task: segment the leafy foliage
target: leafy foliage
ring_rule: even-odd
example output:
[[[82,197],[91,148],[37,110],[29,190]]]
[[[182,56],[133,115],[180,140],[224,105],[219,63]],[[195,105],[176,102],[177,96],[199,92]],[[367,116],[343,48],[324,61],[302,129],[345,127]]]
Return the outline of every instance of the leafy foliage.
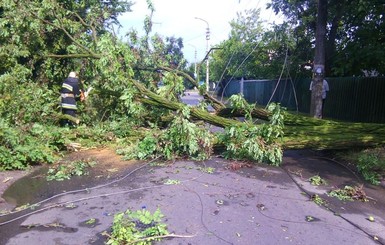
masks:
[[[317,194],[315,194],[311,196],[311,200],[315,203],[320,206],[327,206],[327,202],[321,197]]]
[[[64,56],[68,54],[76,54],[93,53],[99,35],[105,33],[108,28],[112,28],[111,24],[117,24],[117,16],[131,9],[132,2],[114,0],[101,2],[97,1],[67,1],[63,2],[54,0],[27,0],[22,2],[13,0],[6,0],[1,3],[2,14],[0,20],[0,26],[3,31],[0,34],[0,39],[4,45],[0,48],[1,64],[1,70],[7,72],[13,77],[18,77],[18,71],[12,67],[19,67],[18,69],[23,71],[24,78],[45,83],[58,82],[67,75],[69,70],[84,70],[80,68],[88,62],[81,59],[82,55]],[[52,56],[59,55],[62,59]]]
[[[189,121],[188,119],[190,116],[189,107],[184,107],[184,108],[180,115],[174,119],[169,127],[166,131],[163,138],[163,144],[164,154],[166,158],[171,159],[174,154],[180,156],[186,153],[193,158],[201,160],[206,159],[210,156],[212,152],[213,140],[212,135],[206,130],[199,127],[195,124]]]
[[[382,179],[381,173],[385,173],[385,165],[384,154],[380,148],[379,149],[371,150],[367,150],[361,153],[359,157],[358,158],[357,167],[359,171],[363,176],[365,180],[369,181],[371,183],[376,185],[380,184],[380,180]]]
[[[156,127],[159,120],[149,121],[149,117],[158,118],[161,114],[168,115],[169,111],[145,107],[138,98],[140,95],[129,79],[139,79],[150,86],[155,73],[151,68],[160,65],[183,67],[185,63],[181,50],[183,43],[180,38],[166,38],[165,42],[159,35],[149,38],[136,39],[132,34],[128,44],[118,39],[110,29],[112,23],[117,24],[117,15],[130,10],[131,2],[110,1],[101,3],[100,1],[81,1],[60,3],[54,0],[37,1],[31,0],[22,3],[14,0],[6,0],[1,3],[0,25],[2,29],[0,40],[7,40],[0,49],[1,62],[0,93],[6,95],[0,98],[0,109],[2,131],[1,160],[1,169],[24,168],[29,164],[54,162],[54,157],[59,151],[69,149],[71,144],[75,139],[85,145],[110,142],[119,138],[136,136],[133,129],[144,125]],[[59,86],[70,70],[79,71],[83,86],[93,86],[92,94],[85,103],[79,105],[78,115],[81,119],[83,125],[71,130],[55,127],[59,120]],[[177,101],[184,88],[182,79],[174,74],[166,73],[162,78],[166,86],[159,90],[154,86],[150,88],[171,100]],[[132,68],[140,62],[146,68],[139,71]],[[145,140],[139,147],[146,151],[149,140]],[[37,134],[29,129],[37,130],[38,127],[41,134]],[[194,154],[199,155],[194,149],[189,151]],[[148,33],[152,30],[148,24]],[[146,154],[138,157],[145,158]],[[152,1],[148,1],[150,8]],[[14,128],[9,125],[18,126]]]
[[[354,187],[350,186],[346,186],[342,189],[336,189],[329,192],[328,195],[332,197],[335,197],[342,201],[353,201],[355,200],[368,201],[368,200],[362,186],[361,187],[355,186]]]
[[[238,14],[237,19],[231,22],[230,24],[232,28],[231,31],[230,38],[220,44],[221,49],[215,52],[213,56],[213,61],[211,64],[211,71],[213,80],[217,80],[221,81],[224,77],[227,79],[233,77],[239,78],[240,77],[259,77],[255,71],[255,63],[259,61],[258,57],[264,58],[263,52],[260,48],[262,43],[262,37],[264,29],[262,25],[262,21],[260,19],[260,10],[252,9],[243,14]]]
[[[384,29],[383,1],[379,0],[332,0],[327,3],[328,14],[326,39],[327,43],[326,54],[326,68],[327,76],[343,76],[366,75],[372,74],[377,75],[384,75],[384,52],[382,45],[384,38]],[[284,14],[291,25],[296,45],[292,53],[304,62],[314,59],[309,54],[313,54],[309,50],[314,49],[314,45],[316,22],[317,5],[315,1],[305,0],[297,0],[293,1],[281,0],[273,0],[268,4],[268,8],[272,8],[275,12]]]
[[[178,185],[182,182],[179,180],[172,179],[168,179],[164,181],[164,184],[167,185]]]
[[[298,69],[298,65],[310,59],[308,50],[311,49],[311,42],[308,42],[296,39],[292,32],[292,25],[285,23],[278,25],[272,25],[270,29],[264,26],[260,18],[260,10],[252,9],[238,14],[237,19],[230,23],[232,29],[229,39],[224,41],[219,45],[221,48],[213,54],[211,65],[211,79],[217,81],[224,83],[230,80],[243,78],[248,79],[276,79],[280,77],[282,70],[287,74],[296,74],[296,76],[301,76]],[[307,54],[305,59],[302,54]]]
[[[157,91],[159,95],[160,95],[172,101],[178,101],[180,96],[181,95],[182,95],[185,88],[184,86],[182,77],[178,76],[174,73],[168,72],[163,72],[161,76],[161,81],[163,84],[163,86],[159,87]]]
[[[167,225],[161,222],[164,216],[158,208],[152,215],[150,211],[144,209],[140,210],[134,211],[128,210],[123,213],[119,213],[115,215],[112,228],[112,232],[107,243],[108,244],[116,245],[123,244],[131,244],[150,245],[153,241],[157,241],[162,240],[157,236],[168,235]]]
[[[212,174],[215,172],[215,168],[211,167],[198,167],[198,171],[199,170],[205,173]]]
[[[57,160],[56,150],[62,146],[63,142],[62,143],[60,132],[54,132],[49,136],[43,131],[47,129],[39,124],[35,124],[30,127],[25,128],[17,127],[12,127],[2,119],[0,121],[0,170],[23,169],[27,168],[28,165],[43,163],[52,163]]]
[[[184,69],[185,63],[182,52],[183,40],[174,37],[164,38],[157,34],[151,36],[151,16],[145,19],[146,36],[142,37],[134,30],[127,34],[128,41],[121,41],[110,28],[120,13],[129,10],[131,3],[124,1],[81,1],[29,0],[25,1],[5,0],[0,5],[1,14],[0,19],[0,41],[5,44],[0,47],[0,112],[1,116],[0,127],[0,169],[25,168],[28,164],[53,163],[60,151],[69,149],[70,142],[78,141],[85,145],[102,144],[117,142],[123,147],[131,142],[137,145],[130,150],[126,150],[127,157],[142,159],[163,155],[166,159],[188,156],[199,160],[209,158],[213,149],[214,136],[203,127],[195,123],[190,116],[190,108],[186,107],[174,114],[175,104],[179,108],[180,97],[185,88],[183,78],[172,69]],[[257,10],[250,10],[233,22],[231,36],[214,55],[212,62],[212,76],[218,78],[238,76],[250,76],[277,77],[280,63],[288,58],[287,64],[293,63],[293,70],[298,68],[296,62],[307,59],[311,46],[314,3],[306,1],[282,1],[289,9],[305,7],[303,12],[298,11],[303,18],[295,33],[289,32],[291,25],[275,26],[273,31],[265,33]],[[243,125],[228,128],[220,140],[226,147],[226,156],[264,161],[277,165],[282,159],[280,139],[283,135],[283,116],[278,105],[272,104],[268,107],[271,112],[270,122],[254,126],[251,116],[252,105],[248,105],[242,97],[231,99],[234,106],[245,110],[247,122]],[[74,129],[57,128],[59,87],[69,70],[78,70],[84,87],[90,86],[94,88],[88,100],[79,106],[79,116],[83,124]],[[144,105],[143,101],[149,100],[133,82],[139,82],[147,89],[166,99],[172,105],[165,108]],[[383,24],[376,5],[369,13],[379,30]],[[151,15],[155,10],[151,1],[147,1]],[[367,0],[360,2],[360,6],[367,6]],[[297,58],[292,54],[301,51]],[[360,19],[366,15],[360,11]],[[164,86],[158,87],[160,81]]]
[[[126,154],[126,158],[133,158],[142,159],[154,157],[158,155],[164,156],[167,159],[171,159],[175,157],[182,157],[187,156],[197,160],[201,160],[209,158],[212,152],[213,142],[213,136],[206,130],[189,121],[189,108],[186,106],[173,120],[167,128],[157,133],[148,134],[141,140],[135,143],[133,147]]]
[[[252,119],[252,115],[251,114],[254,108],[255,108],[254,105],[249,104],[244,98],[242,94],[238,94],[236,95],[232,95],[229,99],[230,107],[233,108],[232,111],[239,110],[240,110],[244,111],[245,115],[245,119],[250,121],[251,123]]]
[[[384,179],[385,173],[385,147],[378,147],[376,148],[371,148],[363,150],[355,151],[340,152],[336,154],[343,160],[347,161],[355,165],[357,169],[362,175],[365,180],[370,182],[371,184],[378,185],[380,181]]]
[[[143,138],[144,139],[137,143],[137,147],[133,147],[135,148],[135,150],[128,158],[146,159],[147,158],[153,157],[156,153],[158,149],[158,145],[159,143],[157,138],[152,135],[147,135],[147,136]]]
[[[325,185],[327,184],[326,180],[322,178],[318,175],[316,175],[311,177],[310,176],[309,180],[311,184],[317,186],[321,185]]]
[[[66,128],[61,128],[54,125],[41,124],[37,123],[24,125],[19,127],[11,126],[2,119],[0,121],[0,170],[25,169],[30,165],[47,163],[50,164],[57,162],[60,158],[60,151],[73,150],[71,143],[75,141],[84,146],[96,146],[101,143],[106,144],[116,139],[115,132],[119,133],[114,126],[116,124],[97,124],[93,127],[87,127],[84,125],[74,129]],[[123,128],[118,129],[123,131]],[[135,133],[130,131],[128,132]]]
[[[49,168],[49,169],[47,173],[47,180],[50,181],[54,180],[59,181],[67,180],[71,178],[71,176],[79,176],[86,175],[88,174],[87,169],[87,168],[92,167],[96,163],[92,161],[76,161],[66,164],[60,164],[54,167]]]
[[[275,104],[270,104],[269,109],[272,113],[270,120],[270,124],[265,123],[260,125],[256,125],[244,124],[231,127],[226,129],[224,134],[220,140],[226,147],[225,157],[230,158],[254,160],[260,162],[267,162],[277,166],[281,163],[283,154],[279,140],[283,135],[283,115],[281,112],[280,106]]]
[[[58,93],[56,94],[46,86],[27,82],[24,84],[15,83],[15,78],[8,75],[0,76],[0,94],[5,95],[0,97],[0,116],[10,124],[15,125],[21,125],[31,123],[45,123],[51,124],[55,122],[55,118],[54,116],[57,110],[59,101]]]

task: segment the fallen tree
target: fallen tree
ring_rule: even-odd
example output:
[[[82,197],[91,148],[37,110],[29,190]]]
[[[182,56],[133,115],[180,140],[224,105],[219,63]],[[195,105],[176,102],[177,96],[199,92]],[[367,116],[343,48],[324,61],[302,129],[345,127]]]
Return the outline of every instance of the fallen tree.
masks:
[[[272,110],[254,107],[239,99],[233,103],[223,103],[206,91],[205,87],[199,87],[198,82],[183,71],[185,64],[169,50],[174,45],[167,45],[160,37],[150,38],[151,21],[146,22],[146,35],[142,40],[132,33],[133,38],[127,44],[120,40],[111,32],[105,29],[98,17],[103,11],[93,13],[94,8],[87,9],[83,15],[79,15],[79,9],[66,9],[56,1],[52,1],[52,6],[43,6],[35,1],[29,1],[28,7],[14,0],[4,13],[16,17],[23,16],[17,21],[24,23],[28,20],[33,22],[38,34],[48,31],[60,33],[65,43],[61,49],[42,49],[36,57],[48,63],[39,67],[40,71],[29,70],[31,66],[26,64],[27,73],[21,77],[19,70],[14,69],[8,79],[12,83],[15,77],[22,81],[30,79],[26,74],[39,74],[48,81],[50,76],[58,80],[60,73],[51,74],[60,65],[55,63],[59,60],[70,64],[65,68],[79,70],[82,78],[92,82],[95,99],[90,101],[93,110],[98,112],[88,118],[90,125],[103,121],[111,115],[111,120],[123,118],[140,130],[147,125],[149,129],[135,138],[135,143],[144,149],[154,151],[161,149],[166,156],[180,152],[200,157],[199,151],[209,151],[212,136],[202,130],[197,120],[225,129],[222,135],[217,135],[213,142],[217,145],[223,144],[225,150],[230,157],[246,157],[260,161],[267,160],[279,164],[282,149],[299,149],[303,148],[324,149],[344,149],[354,147],[374,146],[385,143],[385,133],[382,125],[376,124],[349,123],[324,120],[293,114],[280,110],[279,106],[272,106]],[[188,107],[177,98],[183,91],[183,80],[187,80],[198,88],[205,101],[215,109],[213,113],[199,107]],[[157,84],[163,78],[167,84],[166,90],[158,89]],[[159,126],[157,120],[165,115],[167,122]],[[20,29],[18,34],[23,35],[30,32]],[[163,77],[159,78],[159,70],[164,72]],[[65,118],[76,122],[77,118]],[[135,130],[129,128],[127,134]],[[157,108],[167,108],[161,111]],[[84,33],[93,33],[85,36]],[[242,121],[238,117],[246,119]],[[17,35],[14,39],[19,40]]]
[[[385,127],[381,124],[363,123],[338,122],[330,120],[324,120],[302,115],[296,115],[289,112],[285,112],[284,131],[282,146],[285,149],[301,149],[305,148],[318,149],[346,149],[358,147],[372,147],[385,144]],[[244,123],[238,120],[226,118],[229,117],[244,117],[246,113],[242,110],[234,110],[234,108],[227,108],[222,105],[219,110],[213,113],[195,108],[191,108],[191,115],[196,119],[202,120],[210,124],[224,128],[233,126],[237,126]],[[143,96],[140,100],[144,103],[155,106],[158,106],[173,110],[182,110],[184,103],[168,101],[155,93],[149,90],[139,82],[132,80],[132,82],[138,89]],[[253,108],[252,113],[253,117],[267,122],[272,114],[265,109],[259,108]],[[205,99],[210,100],[213,96],[206,94]],[[216,100],[213,101],[218,104]]]

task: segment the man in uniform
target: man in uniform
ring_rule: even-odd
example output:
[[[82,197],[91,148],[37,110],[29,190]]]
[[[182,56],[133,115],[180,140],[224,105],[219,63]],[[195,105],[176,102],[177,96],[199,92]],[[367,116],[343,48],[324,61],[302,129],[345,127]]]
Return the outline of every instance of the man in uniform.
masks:
[[[326,98],[327,96],[327,92],[329,92],[329,86],[328,82],[324,79],[323,81],[322,88],[322,109],[320,118],[324,117],[323,116],[324,107]],[[313,81],[311,81],[309,90],[312,91],[313,87]]]
[[[61,102],[62,112],[64,115],[68,115],[74,117],[76,117],[76,112],[77,108],[76,103],[78,100],[83,101],[84,99],[84,95],[83,97],[82,92],[79,87],[79,82],[78,75],[74,72],[70,72],[68,76],[64,81],[62,85],[61,91]],[[73,121],[67,119],[63,119],[65,120],[62,120],[62,126],[74,126]],[[78,124],[78,119],[77,122]]]

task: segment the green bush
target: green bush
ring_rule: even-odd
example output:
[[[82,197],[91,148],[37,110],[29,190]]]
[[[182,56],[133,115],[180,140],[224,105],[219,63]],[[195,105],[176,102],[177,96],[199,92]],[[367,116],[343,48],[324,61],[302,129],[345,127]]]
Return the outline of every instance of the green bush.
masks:
[[[55,154],[57,150],[57,146],[53,145],[51,139],[46,138],[44,134],[38,134],[40,126],[37,124],[29,128],[10,127],[4,120],[0,120],[0,171],[4,170],[19,169],[25,169],[30,165],[42,163],[53,163],[57,158]]]
[[[372,148],[356,151],[358,150],[338,152],[336,153],[338,157],[345,161],[347,161],[355,165],[360,174],[362,175],[365,180],[373,184],[378,185],[383,177],[385,173],[385,147],[380,147],[376,148]]]
[[[381,177],[382,177],[380,173],[385,171],[385,158],[381,157],[381,153],[379,149],[375,150],[367,151],[362,152],[358,158],[358,160],[357,167],[359,172],[363,175],[364,179],[368,181],[373,184],[377,185],[380,183]]]
[[[15,82],[11,82],[7,80],[7,76],[2,76],[0,80],[0,94],[5,95],[0,97],[0,116],[12,125],[24,125],[30,123],[47,123],[51,124],[56,122],[57,120],[54,116],[59,107],[59,93],[54,93],[53,91],[42,85],[30,82],[19,84]]]

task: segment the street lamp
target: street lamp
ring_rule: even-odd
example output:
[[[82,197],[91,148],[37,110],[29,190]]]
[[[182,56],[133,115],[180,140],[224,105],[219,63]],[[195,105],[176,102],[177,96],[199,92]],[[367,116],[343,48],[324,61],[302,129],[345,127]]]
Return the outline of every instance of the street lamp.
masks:
[[[205,20],[201,18],[197,17],[194,18],[203,21],[207,24],[206,33],[206,54],[207,54],[209,50],[209,46],[210,34],[209,23]],[[206,63],[206,91],[209,91],[209,60],[207,56]]]

